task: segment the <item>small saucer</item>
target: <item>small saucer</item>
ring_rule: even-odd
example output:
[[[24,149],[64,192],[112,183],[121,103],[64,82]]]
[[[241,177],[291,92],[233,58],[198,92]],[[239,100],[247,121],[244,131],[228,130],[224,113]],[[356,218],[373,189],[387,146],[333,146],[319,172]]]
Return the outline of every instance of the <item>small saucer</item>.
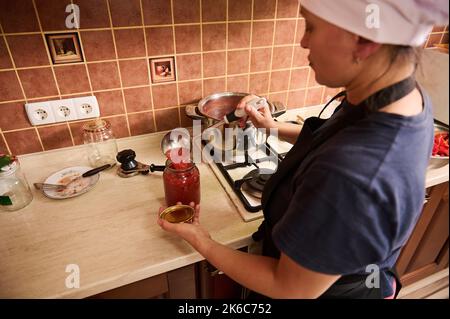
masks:
[[[63,190],[45,189],[43,191],[44,195],[50,198],[55,199],[64,199],[79,196],[87,192],[95,186],[99,179],[99,173],[88,177],[81,177],[83,173],[93,168],[89,167],[78,167],[69,167],[54,173],[48,177],[45,181],[45,183],[54,184],[64,184],[69,183],[67,187]],[[72,182],[71,181],[78,177],[80,177],[76,180]]]

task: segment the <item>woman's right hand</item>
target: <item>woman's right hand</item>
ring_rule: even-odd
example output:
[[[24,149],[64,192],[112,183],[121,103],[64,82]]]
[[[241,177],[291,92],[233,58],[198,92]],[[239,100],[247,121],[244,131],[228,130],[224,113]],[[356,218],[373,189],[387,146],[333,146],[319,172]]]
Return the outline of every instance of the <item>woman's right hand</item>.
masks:
[[[267,105],[264,107],[257,110],[250,106],[245,104],[251,100],[259,97],[255,95],[247,95],[240,101],[236,108],[239,109],[245,109],[247,116],[242,118],[239,123],[240,127],[244,127],[247,120],[250,119],[250,120],[256,128],[273,128],[277,125],[271,114],[269,107]]]

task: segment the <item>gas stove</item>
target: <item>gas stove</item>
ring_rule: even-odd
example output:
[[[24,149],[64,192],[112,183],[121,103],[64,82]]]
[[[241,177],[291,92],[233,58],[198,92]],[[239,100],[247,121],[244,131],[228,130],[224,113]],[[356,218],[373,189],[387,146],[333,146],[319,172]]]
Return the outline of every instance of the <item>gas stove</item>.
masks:
[[[234,150],[233,155],[231,160],[224,160],[224,153],[216,150],[210,154],[215,161],[210,163],[212,169],[215,173],[240,212],[244,220],[248,221],[262,217],[261,204],[261,198],[263,189],[265,184],[270,177],[276,170],[279,164],[293,145],[287,142],[279,140],[276,136],[269,136],[265,142],[260,145],[250,147],[240,151]]]

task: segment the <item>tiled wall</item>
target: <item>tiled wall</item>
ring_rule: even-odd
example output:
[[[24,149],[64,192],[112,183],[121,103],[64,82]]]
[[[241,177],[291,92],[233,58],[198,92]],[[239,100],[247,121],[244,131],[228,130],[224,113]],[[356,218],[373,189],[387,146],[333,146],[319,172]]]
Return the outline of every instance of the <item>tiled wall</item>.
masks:
[[[304,20],[298,16],[298,0],[72,0],[80,7],[81,25],[78,31],[85,58],[84,62],[61,65],[52,65],[45,40],[45,33],[70,32],[65,26],[67,0],[0,0],[0,152],[22,154],[81,144],[81,122],[76,122],[32,127],[26,118],[23,103],[95,94],[99,100],[101,116],[110,121],[118,138],[164,130],[179,126],[191,126],[191,121],[184,114],[184,105],[195,102],[213,92],[228,91],[251,92],[284,102],[289,108],[320,104],[335,92],[317,84],[307,62],[307,50],[300,48],[299,43],[304,27]],[[177,82],[151,84],[148,58],[175,55]],[[427,46],[437,43],[448,43],[448,27],[432,30]]]

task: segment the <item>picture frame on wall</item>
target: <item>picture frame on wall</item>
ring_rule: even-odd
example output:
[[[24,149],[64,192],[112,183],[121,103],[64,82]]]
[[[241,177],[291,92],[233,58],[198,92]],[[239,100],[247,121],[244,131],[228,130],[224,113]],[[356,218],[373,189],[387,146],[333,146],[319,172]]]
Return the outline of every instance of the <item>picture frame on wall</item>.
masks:
[[[78,33],[62,33],[58,34],[47,34],[46,37],[48,46],[52,60],[54,64],[61,64],[66,63],[83,62],[83,57],[79,42]]]
[[[150,64],[152,83],[175,81],[176,77],[175,76],[175,63],[173,55],[172,57],[152,58],[150,60]]]

